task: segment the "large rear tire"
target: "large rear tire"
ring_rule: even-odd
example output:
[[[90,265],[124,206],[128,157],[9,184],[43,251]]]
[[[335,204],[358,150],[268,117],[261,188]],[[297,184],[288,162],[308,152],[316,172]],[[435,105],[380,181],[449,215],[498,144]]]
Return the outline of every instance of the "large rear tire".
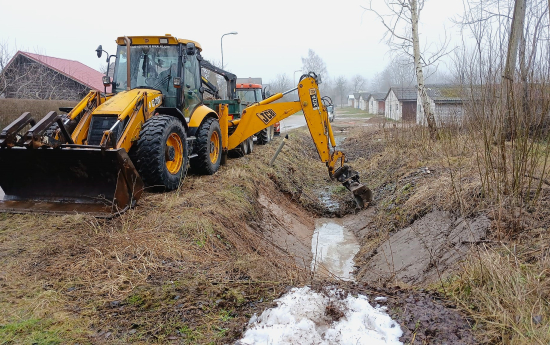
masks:
[[[191,165],[194,172],[204,175],[213,175],[219,168],[221,161],[222,152],[221,131],[218,120],[214,118],[206,118],[196,132],[195,150],[197,157],[191,159]]]
[[[187,171],[188,163],[188,149],[185,130],[180,120],[174,117],[167,115],[156,115],[145,122],[141,130],[139,139],[134,145],[130,151],[130,156],[146,186],[157,192],[170,191],[178,188]]]
[[[272,134],[273,126],[271,126],[269,127],[264,129],[256,134],[257,139],[257,143],[260,145],[264,145],[269,143],[270,142],[272,138]]]

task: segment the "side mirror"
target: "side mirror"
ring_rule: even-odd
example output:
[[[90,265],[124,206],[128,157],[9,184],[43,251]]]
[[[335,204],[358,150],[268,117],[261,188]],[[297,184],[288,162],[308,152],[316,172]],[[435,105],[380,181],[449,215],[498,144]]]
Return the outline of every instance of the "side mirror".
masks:
[[[99,45],[97,49],[96,48],[97,57],[100,58],[101,58],[103,52],[102,45]]]
[[[103,76],[102,79],[103,85],[106,86],[110,86],[111,84],[111,78],[108,76]]]
[[[267,85],[262,91],[263,100],[264,99],[266,99],[272,96],[271,92],[269,90]]]
[[[186,51],[187,55],[195,55],[196,47],[194,43],[190,42],[186,44]]]

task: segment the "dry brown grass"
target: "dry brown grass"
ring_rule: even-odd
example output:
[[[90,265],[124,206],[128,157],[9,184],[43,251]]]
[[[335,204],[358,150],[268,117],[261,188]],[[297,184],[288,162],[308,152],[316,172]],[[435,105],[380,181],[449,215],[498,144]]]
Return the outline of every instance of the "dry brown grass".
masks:
[[[483,336],[483,341],[490,343],[519,344],[548,344],[550,340],[550,310],[548,302],[550,295],[550,279],[548,275],[550,268],[550,260],[546,249],[542,250],[539,257],[530,264],[522,251],[532,249],[528,248],[509,247],[504,245],[491,248],[483,248],[478,256],[468,259],[459,273],[449,285],[450,295],[461,307],[468,311],[476,322],[475,328],[479,327],[479,334]]]
[[[256,148],[257,154],[234,160],[213,176],[189,176],[180,191],[163,194],[146,194],[136,208],[113,220],[100,220],[82,215],[51,216],[39,215],[0,215],[0,342],[43,343],[42,337],[55,344],[70,341],[98,343],[157,342],[163,343],[174,337],[188,343],[226,342],[237,336],[251,313],[259,311],[282,292],[286,286],[305,280],[308,274],[285,254],[273,248],[247,226],[250,221],[261,221],[257,198],[258,188],[278,192],[264,170],[271,170],[260,163],[263,148]]]
[[[0,99],[0,130],[25,112],[30,112],[37,121],[47,114],[50,111],[55,111],[59,113],[59,107],[73,107],[78,103],[74,101],[52,100],[37,100],[15,99]]]
[[[457,303],[464,312],[475,320],[474,328],[480,340],[485,343],[535,344],[550,343],[548,299],[550,290],[548,250],[550,215],[549,207],[550,191],[546,183],[540,183],[540,178],[547,179],[548,172],[539,167],[533,170],[539,179],[524,179],[522,187],[526,196],[512,195],[508,197],[487,192],[490,186],[484,185],[485,167],[478,158],[484,154],[481,138],[476,138],[473,133],[451,128],[441,130],[441,139],[435,142],[428,139],[427,133],[421,128],[396,126],[388,129],[375,127],[355,130],[348,136],[352,139],[368,138],[354,149],[365,152],[366,159],[357,159],[351,163],[359,170],[363,178],[375,191],[376,212],[374,218],[375,230],[364,240],[359,257],[369,254],[394,231],[405,227],[433,209],[449,211],[455,215],[469,217],[481,213],[487,214],[492,221],[491,231],[483,246],[473,250],[457,273],[430,287],[444,294]],[[383,151],[369,155],[369,146],[379,145],[383,142]],[[518,205],[517,200],[525,200],[523,204]]]

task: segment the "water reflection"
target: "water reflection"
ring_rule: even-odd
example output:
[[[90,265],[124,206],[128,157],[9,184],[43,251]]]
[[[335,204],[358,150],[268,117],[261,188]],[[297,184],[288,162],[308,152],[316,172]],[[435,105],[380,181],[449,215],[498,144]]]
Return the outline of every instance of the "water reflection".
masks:
[[[311,266],[312,270],[326,276],[335,276],[344,280],[353,280],[354,257],[359,250],[360,247],[353,233],[342,226],[338,220],[328,219],[320,219],[316,221],[316,228],[312,240],[312,248],[313,258]]]

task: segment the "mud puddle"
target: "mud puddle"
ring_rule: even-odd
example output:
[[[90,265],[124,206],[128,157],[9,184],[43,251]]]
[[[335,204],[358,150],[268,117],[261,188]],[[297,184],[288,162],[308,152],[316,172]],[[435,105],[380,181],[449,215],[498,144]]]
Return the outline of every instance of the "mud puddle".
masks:
[[[359,244],[355,236],[351,231],[344,227],[340,220],[322,218],[316,220],[314,233],[312,237],[312,253],[313,257],[311,265],[312,271],[319,273],[321,276],[332,277],[348,281],[353,280],[354,258],[360,248]]]

